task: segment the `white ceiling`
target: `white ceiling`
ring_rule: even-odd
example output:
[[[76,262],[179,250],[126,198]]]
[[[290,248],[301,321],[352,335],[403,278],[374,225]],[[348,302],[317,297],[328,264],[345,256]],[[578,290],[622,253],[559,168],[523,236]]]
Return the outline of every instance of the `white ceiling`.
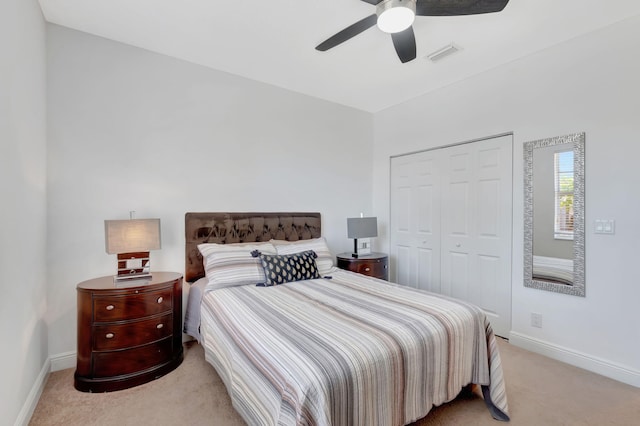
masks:
[[[375,12],[375,5],[357,0],[39,0],[46,20],[50,22],[202,65],[366,111],[375,112],[513,60],[640,13],[640,0],[511,0],[503,12],[485,15],[450,17],[417,17],[414,26],[417,45],[417,59],[403,65],[398,59],[389,36],[375,27],[326,52],[315,51],[315,46],[349,25]],[[453,42],[463,50],[436,63],[426,60],[425,55]]]

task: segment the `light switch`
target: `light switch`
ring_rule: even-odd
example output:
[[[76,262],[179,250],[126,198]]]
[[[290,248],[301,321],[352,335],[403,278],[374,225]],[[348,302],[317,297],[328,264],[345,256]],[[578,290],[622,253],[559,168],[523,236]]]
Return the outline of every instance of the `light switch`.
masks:
[[[594,225],[594,232],[598,234],[614,234],[615,232],[615,220],[595,220]]]

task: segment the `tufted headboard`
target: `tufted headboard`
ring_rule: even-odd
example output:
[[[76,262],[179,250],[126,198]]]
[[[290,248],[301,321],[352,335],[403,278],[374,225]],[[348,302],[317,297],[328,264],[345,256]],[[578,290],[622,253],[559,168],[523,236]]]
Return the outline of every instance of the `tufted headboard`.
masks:
[[[232,243],[268,241],[272,239],[294,241],[321,237],[321,220],[320,213],[226,213],[222,212],[206,213],[194,213],[190,212],[185,214],[185,280],[191,283],[204,276],[202,257],[197,248],[197,244],[208,243]]]

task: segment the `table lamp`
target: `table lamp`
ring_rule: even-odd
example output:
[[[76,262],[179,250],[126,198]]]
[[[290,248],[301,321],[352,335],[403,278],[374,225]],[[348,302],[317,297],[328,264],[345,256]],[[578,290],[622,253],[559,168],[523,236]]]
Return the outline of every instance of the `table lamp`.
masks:
[[[105,246],[107,254],[117,254],[117,274],[113,281],[118,281],[151,277],[149,251],[161,249],[160,219],[132,219],[126,220],[105,220]]]
[[[347,218],[347,228],[348,238],[354,238],[354,250],[352,254],[353,258],[358,258],[359,255],[358,250],[358,239],[366,238],[377,237],[377,217],[359,217],[357,218]],[[362,249],[360,254],[366,254],[370,253],[370,248],[366,248],[367,253],[362,253]]]

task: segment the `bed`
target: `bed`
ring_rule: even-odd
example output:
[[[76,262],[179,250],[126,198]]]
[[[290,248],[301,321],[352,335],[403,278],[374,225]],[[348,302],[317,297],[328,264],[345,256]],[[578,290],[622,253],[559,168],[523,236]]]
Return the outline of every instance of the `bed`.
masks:
[[[533,258],[533,274],[532,278],[535,280],[551,281],[560,284],[572,286],[573,284],[573,260],[553,257],[534,255]]]
[[[479,384],[489,411],[496,420],[510,420],[500,358],[493,331],[483,312],[472,304],[338,269],[333,266],[333,257],[320,233],[320,213],[188,213],[185,217],[186,249],[185,280],[192,282],[185,321],[185,332],[197,338],[204,348],[206,360],[214,367],[224,382],[234,407],[249,425],[406,425],[426,416],[432,407],[452,400],[469,384]],[[278,266],[291,265],[305,279],[288,281],[275,272]]]

